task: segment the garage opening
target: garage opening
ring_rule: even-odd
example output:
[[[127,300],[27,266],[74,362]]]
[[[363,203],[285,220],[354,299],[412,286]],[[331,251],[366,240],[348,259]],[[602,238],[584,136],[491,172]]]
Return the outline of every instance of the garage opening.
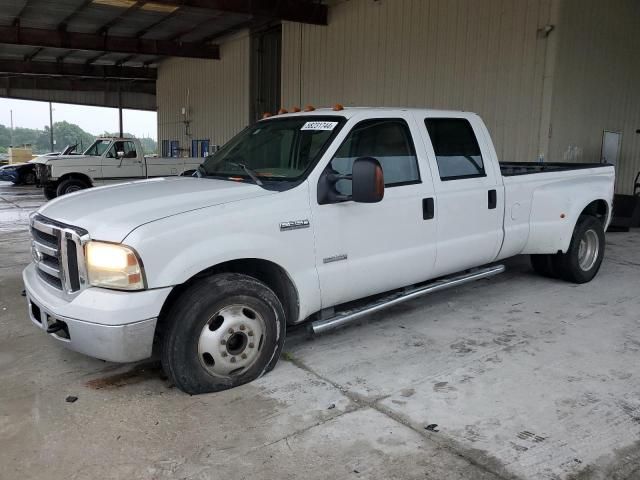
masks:
[[[252,33],[251,46],[251,118],[255,120],[259,119],[264,112],[277,112],[281,105],[281,65],[282,27],[278,25]]]

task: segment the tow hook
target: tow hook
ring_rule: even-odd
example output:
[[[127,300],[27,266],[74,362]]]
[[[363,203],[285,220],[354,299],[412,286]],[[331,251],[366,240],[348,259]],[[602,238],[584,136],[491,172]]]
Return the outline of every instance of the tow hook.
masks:
[[[52,324],[48,327],[46,331],[48,334],[52,334],[64,329],[66,326],[65,322],[57,321],[56,322]]]

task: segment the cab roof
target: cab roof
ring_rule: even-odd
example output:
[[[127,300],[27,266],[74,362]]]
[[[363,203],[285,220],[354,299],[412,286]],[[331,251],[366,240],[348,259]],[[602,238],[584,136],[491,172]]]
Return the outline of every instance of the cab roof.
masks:
[[[431,116],[456,116],[467,115],[471,116],[476,114],[472,112],[420,108],[406,107],[345,107],[336,110],[331,106],[326,108],[317,108],[311,111],[292,112],[280,114],[275,114],[261,120],[267,120],[277,118],[281,118],[301,116],[340,116],[348,119],[356,115],[363,114],[369,114],[373,116],[383,113],[414,112],[422,115]]]

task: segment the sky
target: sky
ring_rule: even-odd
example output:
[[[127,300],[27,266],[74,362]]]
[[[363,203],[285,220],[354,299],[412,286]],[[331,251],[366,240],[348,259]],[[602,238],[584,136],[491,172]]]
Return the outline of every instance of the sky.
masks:
[[[118,132],[118,110],[114,108],[100,107],[53,103],[53,122],[64,121],[76,124],[89,133],[96,135],[106,132]],[[10,127],[10,111],[13,110],[13,127],[36,128],[40,129],[49,124],[49,102],[20,100],[0,98],[0,124]],[[130,133],[138,137],[150,137],[157,140],[156,112],[123,109],[123,127],[125,132]]]

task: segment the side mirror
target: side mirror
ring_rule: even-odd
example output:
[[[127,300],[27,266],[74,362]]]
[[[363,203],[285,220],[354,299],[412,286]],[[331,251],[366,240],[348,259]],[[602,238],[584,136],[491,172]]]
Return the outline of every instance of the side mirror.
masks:
[[[378,160],[372,157],[358,158],[354,163],[352,171],[352,201],[360,203],[376,203],[381,201],[384,196],[384,179],[383,170]]]
[[[121,159],[124,158],[125,154],[125,152],[123,151],[118,151],[116,152],[117,158]]]
[[[317,195],[319,205],[328,204],[339,203],[347,201],[352,201],[360,203],[376,203],[381,201],[384,196],[384,177],[382,167],[377,159],[369,157],[363,157],[355,160],[352,167],[352,175],[341,175],[330,167],[325,170],[319,179]],[[336,184],[341,180],[351,181],[352,191],[352,195],[347,195],[340,192],[336,189]]]

